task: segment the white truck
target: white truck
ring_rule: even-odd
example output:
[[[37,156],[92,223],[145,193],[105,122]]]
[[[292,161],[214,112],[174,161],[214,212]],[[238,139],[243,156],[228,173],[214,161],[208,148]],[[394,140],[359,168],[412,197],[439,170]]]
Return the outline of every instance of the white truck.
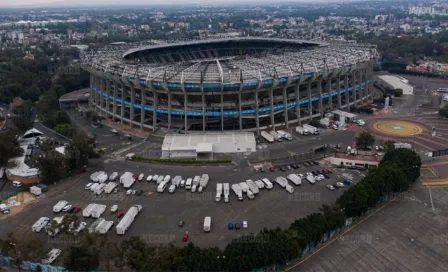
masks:
[[[295,130],[298,134],[303,135],[308,135],[310,132],[306,129],[300,126],[298,126],[298,128],[297,126]]]
[[[39,196],[43,193],[41,188],[37,186],[33,186],[31,187],[30,188],[30,193],[34,194],[35,196]]]
[[[125,172],[120,178],[120,184],[122,184],[124,188],[129,188],[135,183],[135,179],[132,173],[130,172]]]
[[[315,127],[308,124],[304,124],[306,125],[303,125],[303,128],[307,129],[311,134],[315,134],[315,135],[320,133],[319,129]]]
[[[100,172],[100,173],[98,177],[98,181],[99,183],[103,183],[107,181],[108,180],[108,176],[107,173],[103,172]]]
[[[41,217],[40,219],[33,224],[32,229],[33,232],[39,232],[47,225],[50,220],[50,218],[46,217]]]
[[[262,179],[262,180],[265,185],[266,189],[271,189],[273,188],[273,184],[272,183],[269,179],[265,178]]]
[[[161,175],[157,178],[156,183],[158,184],[162,183],[164,181],[164,177],[165,176]]]
[[[131,207],[118,224],[116,228],[118,236],[119,235],[124,235],[135,219],[136,216],[141,212],[142,208],[142,206],[140,205],[135,205]]]
[[[248,185],[250,190],[253,194],[257,194],[259,193],[259,189],[258,187],[252,180],[248,179],[247,181],[246,179],[246,184]]]
[[[1,212],[6,215],[7,213],[8,215],[10,211],[8,206],[5,204],[0,204],[0,212]]]
[[[267,132],[266,131],[262,131],[261,134],[262,137],[269,143],[273,143],[274,141],[274,137]]]
[[[207,174],[203,174],[200,179],[199,186],[205,188],[207,186],[209,179],[209,175]]]
[[[179,187],[181,180],[182,182],[182,177],[180,176],[175,176],[171,181],[172,185],[176,185],[174,186]]]
[[[243,200],[242,191],[241,186],[240,188],[239,184],[233,184],[231,187],[235,194],[241,202]]]
[[[62,209],[67,205],[68,205],[68,202],[64,200],[62,200],[58,202],[53,208],[53,212],[57,213],[61,212]]]
[[[283,188],[285,188],[288,183],[287,179],[283,177],[279,176],[281,177],[278,177],[275,179],[276,183],[280,185]]]
[[[204,218],[204,232],[210,232],[211,228],[211,218],[212,217],[208,216]]]
[[[167,186],[168,186],[168,182],[163,181],[158,185],[157,190],[157,192],[162,193],[163,193]]]
[[[293,139],[291,135],[287,132],[282,130],[278,130],[277,133],[284,139],[291,141]]]
[[[117,183],[113,182],[109,182],[106,186],[104,190],[106,194],[110,194],[117,186]]]
[[[200,181],[201,177],[202,176],[196,176],[193,178],[193,182],[192,185],[196,185],[196,187],[199,186]]]
[[[301,184],[301,179],[298,175],[294,174],[290,174],[287,176],[288,180],[289,180],[297,186],[300,186]]]
[[[259,180],[256,180],[255,183],[259,189],[261,189],[265,188],[265,183],[264,185],[263,181]]]
[[[281,142],[283,141],[283,138],[275,131],[271,131],[269,132],[272,137],[274,138],[274,140]]]
[[[96,204],[92,203],[91,203],[87,205],[86,208],[83,209],[82,213],[84,217],[90,217],[93,209],[94,209],[94,208]]]
[[[54,223],[49,222],[46,226],[45,229],[48,235],[53,237],[57,235],[61,230],[60,226],[64,218],[64,216],[59,216],[61,217],[56,217],[51,220],[52,221],[56,222]],[[54,226],[56,227],[53,227]]]
[[[114,221],[109,221],[103,220],[96,228],[96,232],[100,233],[101,234],[105,234],[110,230],[114,223]]]
[[[118,176],[118,172],[113,172],[109,177],[109,181],[115,181],[116,180]]]
[[[287,191],[292,194],[293,192],[294,194],[294,187],[290,186],[292,185],[286,184],[285,188],[286,190]]]
[[[217,201],[215,202],[220,202],[223,188],[223,184],[221,183],[217,183],[217,187],[216,191],[217,191],[215,200]]]
[[[164,175],[163,181],[167,183],[169,183],[171,180],[171,176],[170,175],[166,175],[165,177]]]
[[[254,199],[254,193],[250,190],[249,189],[246,193],[249,199]]]
[[[224,194],[224,200],[226,203],[229,202],[229,194],[230,188],[229,183],[225,183],[223,184]]]
[[[107,207],[106,205],[99,204],[95,204],[95,206],[92,210],[91,215],[93,218],[99,218],[105,211]]]
[[[309,175],[305,178],[309,181],[310,184],[315,184],[316,182],[315,178],[313,176]]]
[[[242,190],[242,192],[246,193],[249,189],[249,187],[246,182],[242,182],[240,183],[239,184],[239,185]]]
[[[89,233],[93,233],[96,232],[98,226],[104,222],[106,220],[103,218],[99,218],[95,221],[94,222],[90,227],[89,225],[88,231]]]
[[[47,258],[42,260],[42,263],[45,264],[52,264],[60,255],[62,251],[61,249],[53,249],[47,254]]]
[[[107,185],[106,183],[103,183],[101,184],[95,188],[94,193],[95,195],[99,195],[103,193]]]

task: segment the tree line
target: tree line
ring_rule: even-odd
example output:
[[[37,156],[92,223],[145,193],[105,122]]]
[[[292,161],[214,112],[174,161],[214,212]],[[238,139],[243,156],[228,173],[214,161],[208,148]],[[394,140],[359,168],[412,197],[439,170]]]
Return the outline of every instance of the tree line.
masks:
[[[287,263],[300,259],[303,253],[320,242],[331,233],[336,233],[344,227],[348,218],[358,218],[374,208],[387,198],[392,197],[409,189],[419,177],[420,173],[421,161],[419,155],[411,149],[389,149],[377,169],[371,171],[357,184],[353,185],[340,196],[334,204],[323,204],[319,211],[294,221],[288,229],[264,229],[258,233],[246,235],[234,239],[223,249],[215,247],[203,248],[196,246],[191,242],[182,247],[177,247],[171,244],[163,245],[156,245],[145,240],[141,237],[129,237],[120,243],[108,240],[108,236],[85,233],[75,237],[67,231],[62,231],[60,241],[67,241],[63,256],[60,261],[63,266],[70,271],[89,271],[101,268],[123,271],[129,270],[138,271],[251,271],[262,268],[281,269]],[[0,248],[3,252],[21,260],[35,256],[34,249],[24,246],[25,250],[18,252],[11,251],[8,241],[13,238],[8,236],[0,241]],[[67,217],[63,229],[67,230],[71,224],[79,224],[79,219]]]

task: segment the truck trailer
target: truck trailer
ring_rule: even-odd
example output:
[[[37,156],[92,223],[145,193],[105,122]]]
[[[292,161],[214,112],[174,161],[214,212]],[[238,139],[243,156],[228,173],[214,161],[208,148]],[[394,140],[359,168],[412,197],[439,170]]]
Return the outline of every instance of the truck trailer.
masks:
[[[289,180],[297,186],[300,186],[301,184],[301,179],[298,175],[294,174],[289,174],[287,177],[288,181]]]
[[[287,179],[283,177],[279,176],[281,177],[278,177],[275,179],[276,183],[280,185],[283,188],[285,188],[288,183]]]
[[[269,143],[273,143],[274,141],[274,137],[267,132],[266,131],[262,131],[261,134],[262,137]]]
[[[242,182],[240,183],[239,184],[239,185],[242,190],[242,192],[246,193],[249,189],[249,187],[246,182]]]
[[[295,128],[296,133],[297,133],[301,135],[308,135],[310,132],[306,129],[300,126],[299,126]]]
[[[269,132],[270,134],[274,139],[275,140],[280,142],[284,140],[283,139],[276,131],[271,131]]]
[[[35,196],[39,196],[43,193],[41,188],[37,186],[33,186],[31,187],[30,188],[30,193],[34,194]]]
[[[309,181],[310,184],[315,184],[316,182],[315,178],[313,176],[309,175],[305,178]]]
[[[203,174],[200,179],[199,185],[204,188],[207,186],[209,179],[209,175],[207,174]]]
[[[89,233],[93,233],[96,232],[98,226],[104,222],[106,220],[103,218],[99,218],[95,221],[94,222],[90,227],[89,225],[88,231]]]
[[[135,205],[131,207],[118,224],[116,228],[117,234],[120,235],[124,235],[135,219],[137,215],[141,212],[142,208],[142,206],[140,205]]]
[[[62,209],[67,205],[68,205],[68,202],[64,200],[62,200],[58,202],[53,208],[53,212],[57,213],[61,212]]]
[[[96,204],[92,203],[91,203],[87,205],[86,208],[83,209],[82,213],[84,217],[90,217],[92,213],[92,211],[94,208]]]
[[[104,192],[105,189],[107,185],[106,183],[103,183],[99,185],[95,188],[94,193],[95,195],[99,195]]]
[[[40,219],[33,224],[32,229],[33,232],[39,232],[47,225],[50,220],[50,218],[46,217],[41,217]]]
[[[307,129],[311,134],[318,134],[320,133],[319,129],[315,127],[308,124],[304,124],[306,125],[303,125],[303,128]]]
[[[108,221],[104,220],[97,226],[95,231],[101,234],[106,234],[112,227],[114,223],[114,221]]]
[[[104,190],[106,194],[110,194],[117,186],[117,183],[113,182],[109,182],[106,186]]]
[[[229,183],[225,183],[223,184],[224,194],[224,200],[226,203],[229,202]]]
[[[223,184],[221,183],[217,183],[217,187],[216,198],[215,197],[216,202],[220,202],[223,188]]]
[[[262,181],[265,185],[266,189],[271,189],[273,188],[273,184],[272,183],[269,179],[265,178],[263,178]]]
[[[179,187],[181,180],[182,182],[182,177],[180,176],[175,176],[171,181],[172,185],[176,185],[174,186]]]
[[[105,211],[107,207],[106,205],[99,204],[95,204],[94,208],[92,209],[91,216],[94,218],[99,218]]]
[[[291,141],[293,139],[291,135],[287,132],[282,130],[278,130],[277,133],[284,139]]]
[[[235,194],[241,202],[243,199],[242,192],[243,192],[239,184],[233,184],[231,187]]]
[[[259,189],[258,187],[252,180],[248,179],[247,181],[246,179],[246,183],[249,187],[249,188],[252,193],[257,194],[259,193]]]
[[[125,172],[120,178],[120,184],[122,184],[124,188],[128,189],[129,188],[135,183],[135,179],[132,173],[130,172]]]

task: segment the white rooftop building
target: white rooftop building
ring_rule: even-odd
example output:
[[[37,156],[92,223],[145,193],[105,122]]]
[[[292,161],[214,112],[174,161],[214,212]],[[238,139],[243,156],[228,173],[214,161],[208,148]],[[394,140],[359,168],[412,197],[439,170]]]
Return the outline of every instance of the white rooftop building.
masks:
[[[253,133],[206,133],[204,134],[186,134],[166,135],[162,147],[162,158],[195,159],[213,159],[213,153],[229,153],[252,152],[256,151],[256,141]]]
[[[402,89],[403,91],[403,95],[413,95],[413,86],[409,84],[408,80],[404,78],[399,76],[386,75],[385,75],[378,76],[381,85],[389,87],[393,89]]]

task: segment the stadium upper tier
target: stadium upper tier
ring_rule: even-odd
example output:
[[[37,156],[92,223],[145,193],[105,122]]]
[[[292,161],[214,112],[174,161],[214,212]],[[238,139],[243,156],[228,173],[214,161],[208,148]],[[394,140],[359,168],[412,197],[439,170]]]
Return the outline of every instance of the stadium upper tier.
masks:
[[[164,44],[155,44],[143,46],[124,44],[126,45],[110,45],[98,51],[85,54],[83,58],[83,64],[95,70],[110,72],[115,75],[156,83],[187,84],[225,84],[271,80],[299,76],[303,74],[317,73],[349,66],[355,66],[359,63],[370,61],[378,56],[376,47],[371,45],[347,43],[328,43],[299,40],[258,38],[245,37],[243,38],[231,38],[211,40],[202,40]]]

